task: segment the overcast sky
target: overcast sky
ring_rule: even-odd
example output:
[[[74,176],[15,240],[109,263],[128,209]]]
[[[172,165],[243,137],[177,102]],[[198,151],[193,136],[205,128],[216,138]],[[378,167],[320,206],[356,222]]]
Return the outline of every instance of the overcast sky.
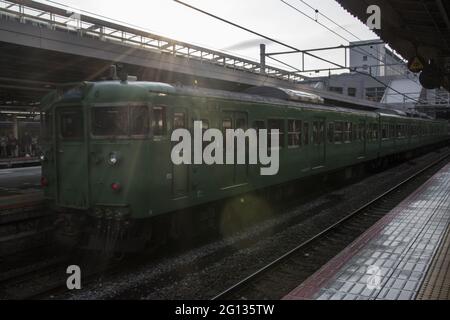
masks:
[[[270,43],[246,32],[233,27],[185,7],[171,0],[129,0],[125,1],[113,0],[54,0],[60,3],[131,24],[164,36],[214,49],[225,51],[254,60],[259,60],[259,43],[263,42],[268,45],[267,51],[283,51],[287,49]],[[288,6],[279,0],[184,0],[185,2],[256,31],[270,37],[280,40],[300,49],[307,49],[345,44],[349,43],[332,33]],[[344,9],[335,0],[303,0],[344,27],[363,40],[376,39],[376,35],[363,24]],[[299,0],[284,0],[314,18],[315,12]],[[320,21],[350,40],[354,41],[359,40],[323,18],[319,17]],[[338,63],[344,64],[343,50],[334,52],[320,53],[322,57],[331,58]],[[300,55],[295,55],[283,57],[285,61],[300,67]],[[329,67],[316,60],[307,59],[306,68]],[[268,60],[268,64],[277,65],[276,62]]]

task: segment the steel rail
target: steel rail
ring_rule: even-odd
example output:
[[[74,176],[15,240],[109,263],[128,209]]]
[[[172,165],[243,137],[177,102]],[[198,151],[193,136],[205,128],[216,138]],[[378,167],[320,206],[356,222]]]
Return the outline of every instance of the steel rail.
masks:
[[[378,202],[387,196],[391,194],[407,183],[421,174],[444,160],[450,156],[450,153],[447,154],[434,161],[430,164],[420,170],[382,194],[378,196],[352,212],[333,224],[314,236],[303,242],[299,245],[265,266],[258,270],[211,299],[212,300],[221,300],[233,293],[238,291],[244,287],[254,279],[260,276],[267,271],[285,260],[306,246],[312,243],[327,234],[353,217],[363,212],[372,205],[377,202]]]

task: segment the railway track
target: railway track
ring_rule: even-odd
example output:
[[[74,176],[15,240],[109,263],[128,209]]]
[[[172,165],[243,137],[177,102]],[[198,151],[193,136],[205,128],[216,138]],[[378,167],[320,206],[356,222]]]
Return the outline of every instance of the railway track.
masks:
[[[54,227],[54,223],[55,214],[46,208],[44,201],[37,197],[30,196],[26,203],[17,203],[12,205],[0,207],[0,261],[5,260],[5,257],[17,253],[35,248],[49,243]]]
[[[303,255],[297,264],[292,263],[292,267],[288,267],[280,273],[275,273],[265,280],[269,281],[264,285],[259,285],[250,279],[243,281],[214,298],[219,299],[240,299],[249,297],[255,298],[252,294],[257,290],[258,294],[257,298],[281,298],[286,292],[286,288],[290,285],[285,283],[283,279],[288,279],[291,284],[296,286],[347,245],[360,233],[364,232],[367,228],[375,222],[417,187],[420,182],[413,184],[401,194],[397,194],[400,187],[415,179],[420,175],[426,175],[426,170],[431,170],[434,165],[450,155],[447,154],[401,183],[359,210],[360,211],[367,207],[371,207],[371,212],[367,211],[362,215],[365,219],[353,220],[350,215],[303,243]],[[15,299],[46,299],[68,292],[65,283],[67,279],[66,268],[72,264],[80,265],[83,272],[83,287],[109,276],[128,272],[128,266],[142,263],[141,259],[135,263],[128,261],[126,266],[122,263],[98,262],[85,258],[85,263],[78,257],[63,257],[37,263],[28,268],[24,268],[14,273],[5,273],[3,279],[0,273],[0,287],[8,286],[8,290],[3,296],[0,289],[0,298]],[[292,252],[286,255],[259,271],[263,272],[276,267],[279,261],[292,257],[296,254]],[[319,254],[322,247],[330,247],[326,255]],[[335,230],[339,225],[343,228],[340,233],[330,233],[331,229]],[[305,270],[299,276],[294,270]],[[259,277],[263,273],[255,273],[254,277]],[[343,223],[346,221],[355,221],[351,223]],[[354,211],[353,216],[359,216]],[[313,246],[317,246],[317,250]]]
[[[67,279],[69,276],[66,272],[68,267],[72,265],[78,265],[82,271],[82,286],[87,285],[103,277],[122,270],[124,263],[110,260],[103,256],[99,256],[85,255],[81,252],[77,251],[61,253],[57,248],[49,249],[46,255],[35,261],[30,261],[28,265],[22,263],[18,269],[10,268],[8,271],[0,273],[0,299],[17,300],[47,299],[55,295],[68,291],[66,284]],[[28,261],[33,258],[27,257]]]
[[[389,212],[404,199],[413,192],[443,166],[449,158],[450,152],[446,154],[404,180],[381,195],[372,200],[297,246],[257,271],[215,296],[211,300],[241,300],[264,299],[280,299],[296,287],[357,238],[377,221]]]

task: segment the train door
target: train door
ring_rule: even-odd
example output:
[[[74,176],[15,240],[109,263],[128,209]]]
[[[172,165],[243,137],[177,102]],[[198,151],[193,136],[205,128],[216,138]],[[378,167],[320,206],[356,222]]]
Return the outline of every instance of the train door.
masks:
[[[57,199],[58,204],[65,207],[70,207],[80,209],[85,209],[89,206],[88,195],[88,163],[86,155],[87,151],[87,144],[85,140],[84,112],[82,107],[78,106],[72,107],[57,107],[56,110],[56,164],[58,180],[57,181],[58,186]]]
[[[235,185],[243,184],[247,182],[248,174],[248,147],[246,143],[245,150],[240,150],[245,153],[245,164],[237,164],[237,146],[235,143]],[[234,115],[235,126],[234,124],[235,129],[241,129],[245,131],[248,129],[248,118],[246,113],[240,112],[235,112]]]
[[[237,156],[238,146],[235,140],[234,149],[234,164],[230,165],[226,164],[223,169],[223,186],[224,188],[243,184],[247,182],[248,170],[248,165],[247,160],[245,165],[237,165]],[[240,112],[232,112],[228,111],[223,113],[222,122],[222,128],[224,139],[224,147],[226,151],[226,129],[240,129],[247,130],[248,126],[248,117],[246,113]],[[247,151],[247,147],[245,151],[246,153],[246,158],[248,158]]]
[[[184,197],[188,195],[189,189],[189,169],[188,165],[184,164],[178,165],[172,164],[172,194],[174,198]],[[182,108],[174,108],[173,119],[173,130],[180,129],[187,129],[187,124],[188,122],[186,109]]]
[[[317,169],[323,167],[325,163],[325,150],[326,146],[325,139],[325,118],[314,118],[312,125],[312,142],[311,165],[313,169]]]
[[[311,154],[310,148],[311,142],[310,123],[306,120],[303,124],[303,144],[304,146],[303,151],[303,155],[305,158],[305,167],[301,169],[303,170],[301,171],[309,171],[311,168],[311,158],[310,154]]]
[[[358,124],[357,132],[358,148],[358,159],[362,159],[366,156],[367,146],[368,135],[367,134],[367,121],[365,120],[360,120]]]

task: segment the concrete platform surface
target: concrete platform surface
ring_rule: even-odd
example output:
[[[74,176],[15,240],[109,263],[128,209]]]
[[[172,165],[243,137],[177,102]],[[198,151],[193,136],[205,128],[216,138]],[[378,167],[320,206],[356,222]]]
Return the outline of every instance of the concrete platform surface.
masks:
[[[429,270],[443,244],[443,240],[449,227],[450,217],[450,162],[413,193],[339,254],[325,265],[298,287],[288,294],[284,299],[325,299],[340,300],[373,299],[403,300],[416,299],[421,288],[426,279]],[[447,272],[442,278],[449,277]],[[448,252],[444,255],[448,258]]]

